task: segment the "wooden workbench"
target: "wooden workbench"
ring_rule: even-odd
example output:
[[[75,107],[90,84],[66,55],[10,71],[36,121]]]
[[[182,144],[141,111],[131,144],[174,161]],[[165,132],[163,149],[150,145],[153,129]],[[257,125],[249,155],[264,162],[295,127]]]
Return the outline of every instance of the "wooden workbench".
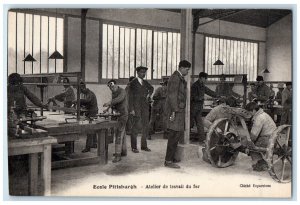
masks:
[[[38,186],[39,182],[38,171],[38,153],[42,153],[41,167],[42,171],[41,170],[42,175],[41,177],[44,185],[43,191],[43,195],[49,196],[51,193],[51,145],[58,142],[55,138],[51,137],[40,137],[38,138],[9,138],[8,143],[8,155],[11,156],[27,154],[29,155],[29,195],[33,196],[38,195]]]
[[[71,123],[65,123],[65,118],[72,117],[71,115],[52,115],[49,113],[43,113],[47,115],[47,119],[37,123],[39,127],[45,130],[53,137],[57,139],[57,143],[61,143],[75,141],[79,140],[82,135],[95,133],[97,137],[97,152],[96,156],[90,156],[83,154],[79,158],[67,159],[52,162],[52,168],[63,168],[68,167],[81,166],[94,163],[106,164],[108,160],[108,144],[109,140],[108,135],[108,130],[117,128],[117,121],[112,121],[101,119],[94,121],[90,124],[87,121]]]

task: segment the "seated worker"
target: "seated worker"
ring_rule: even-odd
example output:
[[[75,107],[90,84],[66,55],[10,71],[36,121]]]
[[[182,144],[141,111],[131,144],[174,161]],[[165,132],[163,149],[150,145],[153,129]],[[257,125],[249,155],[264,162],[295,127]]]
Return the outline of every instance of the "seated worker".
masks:
[[[35,105],[42,108],[47,108],[47,106],[42,104],[41,100],[37,97],[24,86],[22,77],[17,73],[13,73],[9,75],[8,80],[7,94],[8,94],[7,98],[8,102],[8,112],[10,112],[11,108],[14,108],[14,110],[18,117],[23,114],[26,114],[27,112],[26,97]]]
[[[212,109],[206,116],[203,120],[204,124],[204,127],[208,130],[215,120],[222,118],[229,118],[229,119],[233,116],[225,110],[224,107],[237,107],[237,103],[235,98],[231,96],[230,96],[226,98],[222,98],[219,100],[220,104]]]
[[[254,102],[251,102],[247,104],[245,109],[251,113],[253,117],[252,118],[252,127],[250,132],[251,144],[255,143],[253,144],[259,147],[267,147],[269,140],[270,137],[275,130],[276,129],[276,125],[272,118],[260,108],[258,104]],[[267,164],[265,160],[263,159],[261,154],[257,152],[250,152],[250,155],[252,159],[252,167],[254,171],[263,171],[267,170]]]
[[[85,97],[84,99],[80,99],[80,107],[87,109],[86,116],[87,117],[96,117],[98,113],[98,107],[96,95],[90,90],[87,88],[84,82],[81,82],[80,85],[80,91]],[[90,148],[97,148],[97,138],[96,134],[87,134],[86,145],[85,149],[82,150],[83,153],[91,151],[90,150]],[[75,100],[74,99],[73,104],[75,104],[78,102]]]
[[[155,124],[158,123],[162,124],[164,123],[163,121],[164,105],[166,100],[167,90],[168,78],[164,78],[163,77],[162,82],[159,83],[163,86],[157,88],[154,93],[153,98],[152,96],[153,102],[151,112],[151,117],[149,125],[149,136],[151,140],[151,134],[154,134],[155,132]]]
[[[259,103],[264,103],[268,100],[269,100],[271,94],[270,89],[264,82],[263,76],[257,76],[256,80],[257,82],[256,86],[256,90],[255,94],[252,94],[256,99]]]
[[[63,92],[48,99],[48,103],[53,102],[54,105],[56,105],[55,99],[56,100],[60,102],[64,102],[64,107],[70,108],[72,105],[72,103],[75,99],[75,95],[73,90],[70,84],[70,82],[68,78],[66,76],[64,79],[63,77],[63,82],[64,90]]]
[[[107,84],[112,93],[112,100],[104,104],[103,107],[107,107],[107,109],[103,112],[107,112],[109,108],[113,108],[112,109],[117,111],[120,115],[118,118],[118,126],[116,135],[115,146],[115,157],[112,162],[115,163],[121,161],[121,156],[127,156],[126,137],[125,129],[128,117],[128,107],[127,94],[125,90],[117,85],[115,80],[110,80]]]

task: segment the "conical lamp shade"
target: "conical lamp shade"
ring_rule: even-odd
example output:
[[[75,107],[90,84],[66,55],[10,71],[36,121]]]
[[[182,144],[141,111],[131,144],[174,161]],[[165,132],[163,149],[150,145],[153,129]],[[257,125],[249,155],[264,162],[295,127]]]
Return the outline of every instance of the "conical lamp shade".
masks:
[[[64,59],[64,58],[57,50],[53,52],[52,55],[50,55],[49,59]]]
[[[268,69],[267,68],[262,72],[265,73],[270,73]]]
[[[28,54],[23,60],[23,61],[30,62],[35,62],[36,61],[31,54]]]
[[[224,65],[222,61],[218,59],[213,65]]]

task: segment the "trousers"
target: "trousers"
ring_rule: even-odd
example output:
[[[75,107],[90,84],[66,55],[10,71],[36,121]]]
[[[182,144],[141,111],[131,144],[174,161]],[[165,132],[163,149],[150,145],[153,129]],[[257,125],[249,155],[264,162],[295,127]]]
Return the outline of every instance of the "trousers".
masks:
[[[142,131],[141,144],[141,148],[147,148],[147,139],[149,135],[149,111],[144,111],[146,112],[142,112],[140,116],[134,116],[133,119],[133,126],[131,132],[131,148],[133,149],[137,149],[137,136],[139,131],[138,126],[139,121],[141,121]]]
[[[178,143],[181,137],[182,135],[183,137],[183,131],[176,131],[169,129],[167,131],[168,142],[167,143],[167,148],[166,152],[165,161],[169,161],[169,162],[174,160],[175,155],[177,148]]]

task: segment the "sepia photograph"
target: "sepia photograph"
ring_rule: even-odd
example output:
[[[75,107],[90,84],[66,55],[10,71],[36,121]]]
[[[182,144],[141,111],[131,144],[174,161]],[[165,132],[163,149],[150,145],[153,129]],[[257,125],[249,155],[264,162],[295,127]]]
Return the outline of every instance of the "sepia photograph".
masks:
[[[184,7],[97,8],[89,6],[78,8],[61,8],[57,5],[38,7],[10,7],[5,13],[7,24],[5,56],[7,63],[3,76],[6,80],[5,119],[6,138],[4,167],[7,171],[8,196],[15,200],[23,196],[80,197],[189,198],[220,198],[291,199],[295,182],[293,164],[294,160],[293,111],[293,60],[294,17],[297,13],[293,5],[267,5],[262,8],[241,6],[213,7],[202,6]]]

